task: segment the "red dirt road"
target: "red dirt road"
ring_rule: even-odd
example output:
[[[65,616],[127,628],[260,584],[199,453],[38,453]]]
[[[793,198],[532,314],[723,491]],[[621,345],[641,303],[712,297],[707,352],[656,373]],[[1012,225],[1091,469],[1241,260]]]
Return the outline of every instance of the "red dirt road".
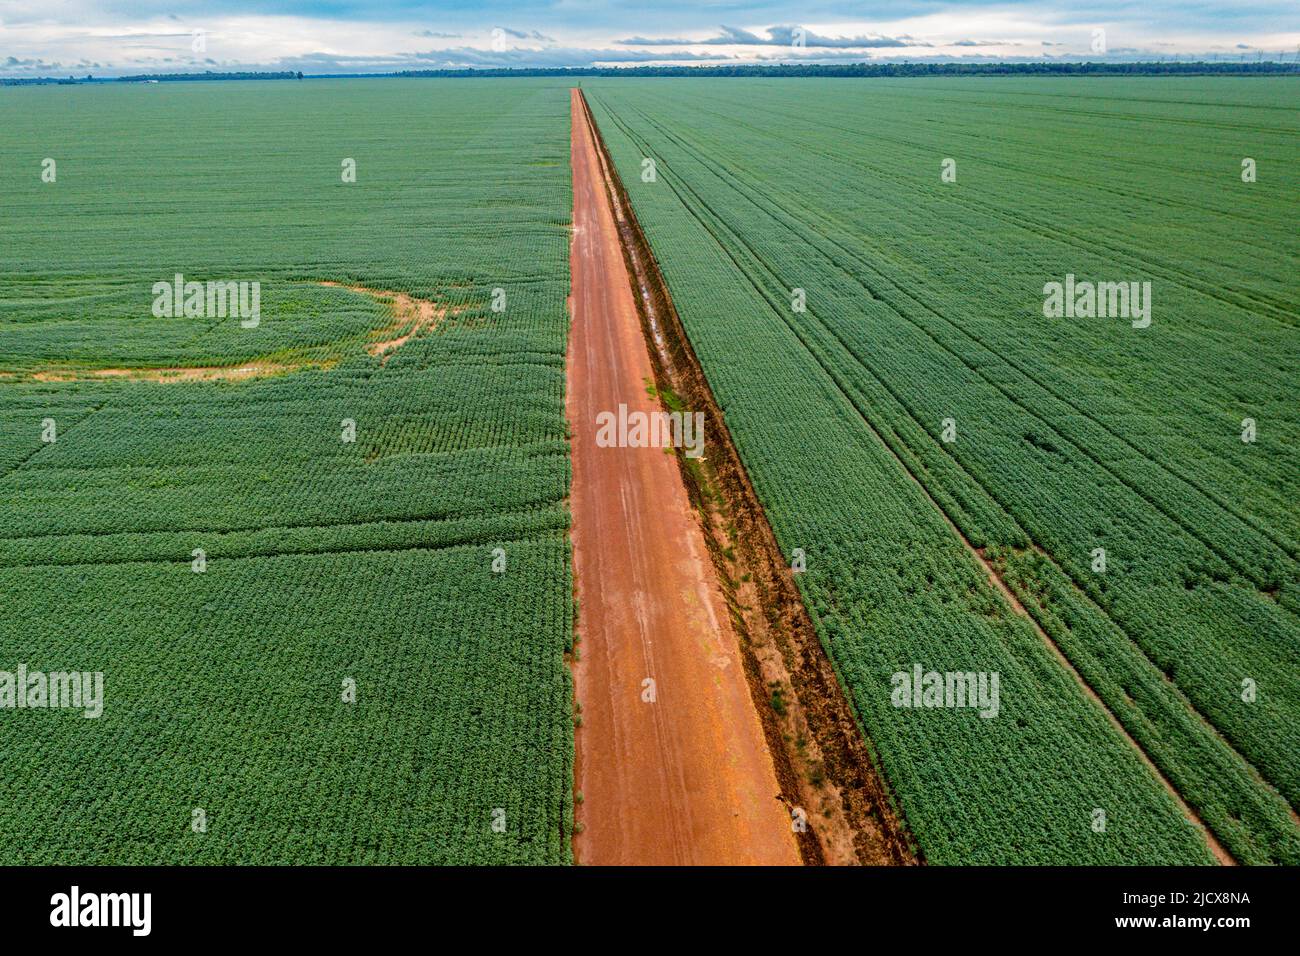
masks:
[[[572,107],[574,234],[572,246],[572,323],[567,372],[567,406],[572,429],[572,533],[579,611],[580,659],[573,670],[583,725],[577,729],[576,787],[584,799],[574,807],[584,829],[574,840],[576,861],[585,864],[800,864],[800,857],[743,669],[737,643],[705,544],[673,456],[659,448],[597,447],[597,415],[627,405],[629,412],[661,410],[645,389],[653,374],[595,147],[576,89]],[[653,701],[648,700],[647,679],[653,680]]]

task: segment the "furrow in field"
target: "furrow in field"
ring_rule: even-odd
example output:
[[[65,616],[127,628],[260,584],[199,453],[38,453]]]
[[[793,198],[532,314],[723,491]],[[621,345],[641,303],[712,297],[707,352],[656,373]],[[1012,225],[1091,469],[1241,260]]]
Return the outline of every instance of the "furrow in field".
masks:
[[[54,446],[60,436],[66,437],[66,433],[74,426],[88,419],[105,407],[106,402],[100,402],[70,423],[64,424],[55,419],[55,442],[42,442],[28,454],[22,457],[2,473],[0,473],[0,478],[5,478],[25,467],[41,452]]]

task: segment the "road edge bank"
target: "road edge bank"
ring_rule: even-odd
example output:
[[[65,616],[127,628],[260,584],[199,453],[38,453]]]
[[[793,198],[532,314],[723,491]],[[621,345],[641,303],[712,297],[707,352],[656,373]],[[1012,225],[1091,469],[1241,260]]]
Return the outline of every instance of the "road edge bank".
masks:
[[[705,459],[690,459],[678,448],[675,457],[700,520],[712,561],[737,632],[749,686],[787,803],[806,812],[808,828],[798,836],[805,863],[903,865],[923,862],[864,729],[816,632],[787,560],[781,551],[669,293],[665,281],[581,88],[577,92],[600,160],[655,375],[656,390],[667,412],[678,398],[690,410],[703,412],[710,445]]]

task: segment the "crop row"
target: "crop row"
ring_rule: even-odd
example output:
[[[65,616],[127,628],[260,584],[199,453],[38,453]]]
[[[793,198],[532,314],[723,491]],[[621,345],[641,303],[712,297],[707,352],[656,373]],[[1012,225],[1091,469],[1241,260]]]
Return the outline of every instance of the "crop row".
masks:
[[[1,231],[14,242],[0,272],[0,671],[102,671],[106,694],[102,717],[34,709],[0,711],[0,863],[562,863],[571,859],[573,723],[566,654],[573,642],[564,379],[569,201],[567,91],[552,84],[396,82],[97,88],[92,96],[9,98],[0,106]],[[190,278],[262,282],[261,322],[151,314],[151,284],[179,272]],[[434,302],[439,317],[381,355],[372,347],[413,331],[388,302],[353,285]],[[255,373],[235,380],[163,379],[151,370],[254,366]],[[57,184],[28,175],[30,155],[58,158]],[[340,179],[342,159],[356,159],[356,182]]]
[[[1294,512],[1286,502],[1298,479],[1284,444],[1296,432],[1294,384],[1275,357],[1297,350],[1281,290],[1283,254],[1258,252],[1260,230],[1282,248],[1289,240],[1264,196],[1243,196],[1238,217],[1223,214],[1221,193],[1243,185],[1229,166],[1204,207],[1170,167],[1194,136],[1230,151],[1231,128],[1188,131],[1169,111],[1142,173],[1106,145],[1124,134],[1128,120],[1095,116],[1095,100],[1068,88],[1003,91],[936,83],[856,89],[821,83],[817,118],[802,109],[806,85],[597,85],[588,96],[782,545],[809,555],[800,584],[924,851],[934,860],[1104,861],[1113,845],[1076,825],[1091,793],[1129,802],[1161,786],[1145,772],[1126,777],[1131,747],[1106,727],[1090,743],[1063,733],[1038,711],[989,721],[984,736],[959,743],[950,732],[964,717],[891,708],[885,671],[947,655],[955,669],[980,671],[1013,648],[1033,671],[1060,669],[1037,638],[1012,641],[1020,620],[989,630],[1006,609],[942,516],[997,563],[1028,609],[1233,854],[1248,862],[1300,860],[1300,841],[1283,795],[1295,802],[1297,578]],[[1155,278],[1162,295],[1155,325],[1142,331],[1115,320],[1055,322],[1042,318],[1042,285],[1069,272],[1101,278]],[[1140,207],[1151,223],[1196,222],[1201,252],[1150,235],[1131,240],[1107,227],[1123,203]],[[1131,859],[1188,860],[1204,851],[1158,837],[1161,800],[1153,798],[1149,818],[1124,836]],[[1016,692],[1087,727],[1101,710],[1069,684]],[[1003,800],[955,812],[976,778],[999,773],[1009,789]],[[1295,136],[1278,109],[1252,149],[1276,160]],[[1047,147],[1065,121],[1088,146],[1076,165]],[[1269,423],[1270,438],[1248,446],[1238,434],[1243,416]],[[1070,747],[1087,781],[1049,767]],[[958,182],[940,181],[941,159],[958,155]],[[1042,831],[1069,836],[1049,846],[1026,840]],[[655,158],[657,181],[641,181],[642,158]],[[1133,90],[1117,83],[1105,92],[1125,105]],[[792,309],[793,289],[803,289],[807,311]],[[1240,217],[1260,227],[1241,240]],[[1212,183],[1200,164],[1184,175]],[[1015,173],[995,175],[999,158]]]

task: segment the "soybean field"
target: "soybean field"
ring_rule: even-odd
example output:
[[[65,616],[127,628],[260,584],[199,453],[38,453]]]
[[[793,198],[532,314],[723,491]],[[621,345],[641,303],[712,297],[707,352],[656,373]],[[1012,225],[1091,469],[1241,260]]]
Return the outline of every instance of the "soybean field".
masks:
[[[922,854],[931,863],[1168,864],[1213,862],[1204,831],[1238,863],[1300,863],[1296,753],[1300,751],[1300,417],[1297,205],[1299,132],[1293,79],[987,79],[825,80],[585,80],[584,92],[783,552],[807,566],[795,579]],[[998,712],[934,707],[899,692],[899,676],[916,672],[999,675]]]
[[[572,642],[564,372],[570,195],[567,87],[550,82],[311,81],[307,83],[136,84],[6,91],[0,102],[0,531],[0,671],[102,673],[101,711],[50,709],[53,684],[19,688],[30,708],[5,710],[0,726],[0,863],[564,863],[572,858],[572,686],[565,659]]]
[[[768,836],[781,861],[1087,865],[1300,864],[1300,385],[1297,85],[1293,77],[610,78],[586,77],[104,83],[4,88],[0,110],[0,864],[564,864],[594,860],[736,861]],[[662,408],[694,415],[725,426],[694,451],[590,438],[601,415]],[[787,624],[794,643],[758,646]]]

